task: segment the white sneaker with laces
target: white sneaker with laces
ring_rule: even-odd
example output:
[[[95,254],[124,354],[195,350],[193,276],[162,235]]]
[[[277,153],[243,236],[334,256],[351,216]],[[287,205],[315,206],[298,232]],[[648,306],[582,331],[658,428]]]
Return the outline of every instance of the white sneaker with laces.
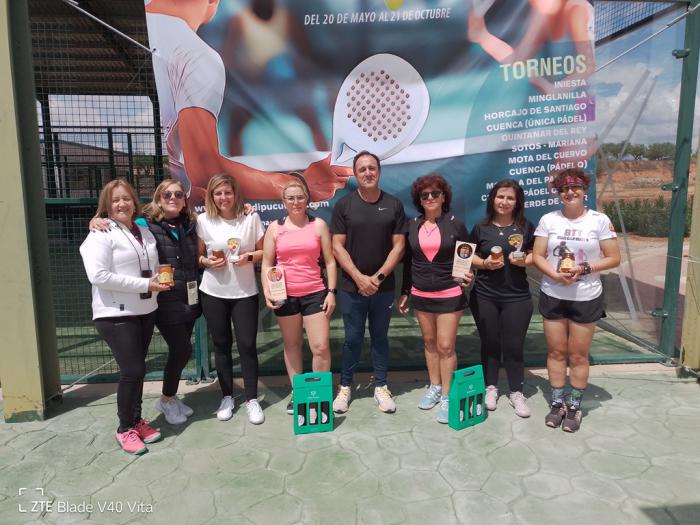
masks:
[[[188,418],[192,416],[194,412],[194,410],[183,402],[179,398],[175,397],[175,401],[178,405],[180,409],[180,411],[184,416]]]
[[[234,406],[234,399],[230,396],[225,396],[222,400],[218,409],[217,410],[217,419],[221,421],[226,421],[232,418]]]
[[[386,413],[392,413],[396,411],[396,406],[391,393],[386,385],[375,387],[374,394],[374,398],[377,403],[380,410]]]
[[[167,422],[172,425],[176,425],[181,424],[187,421],[187,417],[181,413],[180,408],[174,398],[169,399],[164,401],[161,397],[155,402],[155,409],[163,414]]]
[[[490,411],[496,410],[498,397],[498,389],[495,385],[490,385],[486,387],[485,396],[485,401],[486,409]]]
[[[527,404],[526,398],[522,392],[518,391],[510,393],[509,398],[510,403],[513,407],[516,415],[522,418],[527,418],[531,416],[531,412]]]
[[[265,421],[265,417],[261,407],[257,399],[253,399],[246,402],[245,405],[246,410],[250,423],[257,425],[261,424]]]
[[[351,390],[350,386],[344,386],[340,385],[338,389],[338,392],[333,402],[333,411],[337,413],[345,413],[349,409],[349,405],[351,398]]]

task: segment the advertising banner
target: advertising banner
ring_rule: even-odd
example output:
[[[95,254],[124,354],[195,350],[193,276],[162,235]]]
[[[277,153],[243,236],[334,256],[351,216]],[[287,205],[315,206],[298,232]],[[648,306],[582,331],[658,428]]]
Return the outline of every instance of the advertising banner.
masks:
[[[587,0],[248,0],[218,2],[210,0],[152,0],[146,4],[147,25],[171,176],[184,181],[194,205],[200,207],[209,177],[224,172],[234,175],[246,200],[255,204],[265,223],[284,215],[280,189],[287,181],[301,176],[309,187],[316,215],[329,219],[334,201],[357,186],[350,174],[354,154],[365,149],[377,154],[382,162],[381,188],[403,200],[408,215],[417,214],[411,202],[410,186],[418,176],[441,173],[453,187],[453,212],[470,226],[483,219],[487,191],[499,179],[514,178],[526,192],[526,215],[534,222],[559,204],[547,181],[550,171],[578,166],[594,177],[595,129],[593,7]],[[588,196],[589,205],[594,206],[593,184]]]

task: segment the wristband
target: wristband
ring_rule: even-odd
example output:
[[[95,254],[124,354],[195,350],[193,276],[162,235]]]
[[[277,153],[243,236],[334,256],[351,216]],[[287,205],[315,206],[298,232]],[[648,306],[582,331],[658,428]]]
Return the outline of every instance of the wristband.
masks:
[[[592,269],[589,263],[588,262],[584,262],[580,265],[584,268],[583,269],[582,275],[587,275],[591,273],[592,271]]]

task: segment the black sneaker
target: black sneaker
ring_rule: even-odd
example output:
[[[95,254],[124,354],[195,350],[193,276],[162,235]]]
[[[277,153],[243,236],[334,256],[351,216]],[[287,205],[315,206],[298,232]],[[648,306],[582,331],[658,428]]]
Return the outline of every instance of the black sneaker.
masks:
[[[566,411],[562,403],[553,403],[551,406],[550,411],[545,417],[545,422],[546,426],[553,428],[557,428],[561,425],[564,418],[566,414]]]
[[[567,406],[566,411],[566,415],[563,421],[562,426],[562,430],[566,432],[573,433],[579,430],[581,423],[582,415],[582,411],[578,408]]]
[[[286,408],[286,410],[287,414],[292,415],[294,414],[294,411],[293,398],[290,398],[290,400],[287,405]]]

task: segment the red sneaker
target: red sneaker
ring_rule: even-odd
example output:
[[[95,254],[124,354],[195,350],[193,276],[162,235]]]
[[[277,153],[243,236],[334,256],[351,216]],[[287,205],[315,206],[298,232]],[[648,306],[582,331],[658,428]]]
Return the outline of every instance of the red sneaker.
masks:
[[[122,433],[116,432],[115,436],[117,441],[126,453],[138,455],[146,452],[147,448],[136,430],[133,428]]]
[[[141,440],[145,443],[149,444],[157,441],[161,439],[161,435],[160,431],[150,426],[146,420],[141,419],[135,424],[134,429],[138,434]]]

